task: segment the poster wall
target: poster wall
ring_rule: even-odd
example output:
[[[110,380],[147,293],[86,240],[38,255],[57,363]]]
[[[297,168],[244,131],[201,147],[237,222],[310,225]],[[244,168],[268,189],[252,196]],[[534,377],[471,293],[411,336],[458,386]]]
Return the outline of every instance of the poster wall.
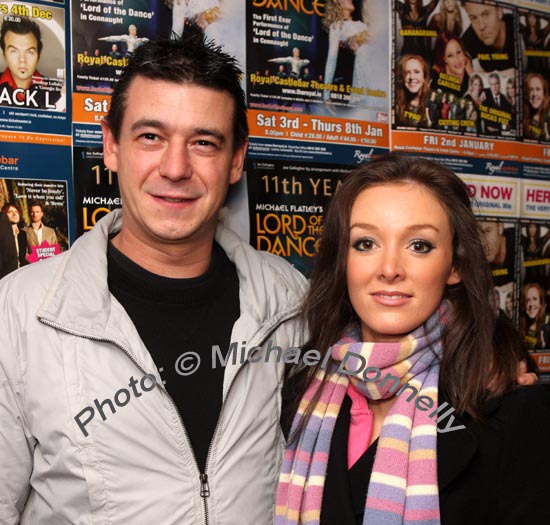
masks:
[[[43,224],[55,231],[58,247],[48,253],[64,252],[75,238],[89,230],[105,214],[122,205],[115,175],[103,165],[101,122],[109,110],[111,94],[133,51],[151,39],[198,30],[236,57],[243,70],[242,83],[247,95],[250,136],[245,177],[229,194],[230,224],[255,247],[285,257],[307,276],[311,272],[327,206],[349,169],[391,150],[405,151],[441,162],[461,176],[468,186],[493,273],[496,311],[514,321],[550,382],[550,22],[550,5],[547,1],[351,0],[298,1],[262,0],[88,0],[58,1],[0,1],[0,18],[4,35],[0,58],[0,204],[17,203],[21,230],[32,227],[31,203],[43,202]]]

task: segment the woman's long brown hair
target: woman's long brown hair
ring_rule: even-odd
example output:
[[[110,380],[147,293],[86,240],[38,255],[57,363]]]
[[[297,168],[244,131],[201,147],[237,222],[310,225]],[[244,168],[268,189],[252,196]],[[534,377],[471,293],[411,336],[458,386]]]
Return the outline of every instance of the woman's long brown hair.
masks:
[[[446,397],[458,412],[465,412],[477,419],[482,418],[481,404],[492,395],[501,395],[514,384],[519,360],[524,357],[511,326],[502,326],[497,335],[497,323],[492,302],[493,285],[489,265],[486,260],[477,222],[472,210],[467,187],[452,171],[436,163],[424,159],[392,153],[362,165],[345,177],[341,186],[331,202],[325,219],[316,262],[303,308],[303,315],[309,327],[310,338],[304,349],[317,348],[323,356],[339,338],[347,324],[359,321],[349,300],[346,281],[346,266],[349,243],[349,225],[351,210],[355,200],[361,192],[371,187],[384,184],[411,183],[425,187],[435,196],[447,213],[453,232],[453,265],[462,278],[461,283],[445,288],[444,297],[451,304],[451,315],[443,335],[443,353],[440,372],[440,384]],[[294,401],[290,406],[286,417],[291,418],[308,386],[320,368],[320,364],[298,370],[299,378]],[[319,396],[315,396],[306,412],[306,422]],[[505,331],[511,337],[502,337]]]

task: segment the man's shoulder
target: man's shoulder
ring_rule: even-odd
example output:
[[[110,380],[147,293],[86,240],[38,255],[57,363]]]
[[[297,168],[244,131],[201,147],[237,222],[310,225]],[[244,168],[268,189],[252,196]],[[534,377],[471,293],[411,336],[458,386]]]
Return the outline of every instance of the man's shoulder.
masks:
[[[306,292],[307,280],[303,275],[284,259],[276,255],[263,251],[256,250],[230,229],[220,224],[216,233],[216,239],[236,267],[238,274],[245,276],[258,285],[263,282],[264,287],[285,287],[300,295]]]

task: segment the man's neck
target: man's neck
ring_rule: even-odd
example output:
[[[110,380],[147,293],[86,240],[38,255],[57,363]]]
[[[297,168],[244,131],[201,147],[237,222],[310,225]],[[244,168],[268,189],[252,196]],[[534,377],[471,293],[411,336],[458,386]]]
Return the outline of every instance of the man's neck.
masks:
[[[38,230],[42,228],[42,226],[43,226],[41,222],[37,222],[39,223],[32,223],[32,227],[34,230]]]
[[[113,245],[127,257],[140,266],[150,272],[163,277],[183,279],[197,277],[204,274],[210,265],[214,236],[201,242],[183,242],[172,245],[154,245],[143,242],[124,229],[112,239]]]
[[[501,27],[499,34],[499,35],[493,46],[496,50],[501,51],[504,49],[506,42],[506,25],[504,20],[500,21]]]

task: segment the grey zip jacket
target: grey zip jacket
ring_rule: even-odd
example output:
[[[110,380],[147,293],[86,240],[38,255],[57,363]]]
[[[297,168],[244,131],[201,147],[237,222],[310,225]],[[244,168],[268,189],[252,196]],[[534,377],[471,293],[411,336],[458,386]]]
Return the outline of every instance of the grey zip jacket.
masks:
[[[277,480],[284,444],[279,422],[285,349],[302,345],[304,335],[295,318],[306,289],[306,280],[284,260],[255,250],[220,224],[215,237],[238,270],[241,315],[233,327],[231,341],[238,342],[225,367],[222,410],[207,459],[206,476],[200,476],[180,416],[162,384],[161,376],[126,312],[107,289],[107,237],[121,228],[121,214],[118,210],[106,216],[65,253],[14,272],[0,282],[0,524],[77,525],[159,525],[168,524],[255,525],[272,524]],[[243,341],[247,350],[259,346],[251,356],[254,363],[240,357]],[[212,366],[212,356],[203,356],[201,366]],[[278,361],[276,345],[283,350]],[[195,402],[202,403],[199,391]]]

